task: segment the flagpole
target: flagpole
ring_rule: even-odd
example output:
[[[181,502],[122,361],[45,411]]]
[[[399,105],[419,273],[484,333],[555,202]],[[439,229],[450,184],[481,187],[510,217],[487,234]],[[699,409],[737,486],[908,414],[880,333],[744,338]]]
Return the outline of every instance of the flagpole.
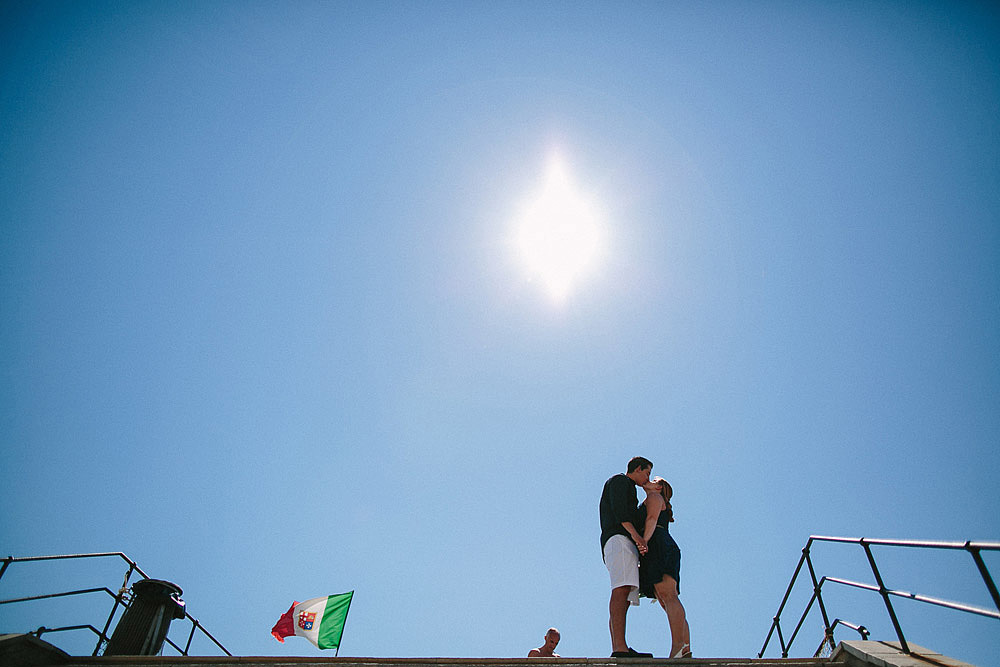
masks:
[[[347,616],[349,612],[351,602],[353,601],[353,595],[355,591],[350,591],[351,596],[348,602],[347,610],[345,611],[344,620],[344,625],[341,629],[341,640],[338,641],[337,647],[335,653],[335,657],[339,657],[339,646],[342,640],[343,629],[346,625]]]

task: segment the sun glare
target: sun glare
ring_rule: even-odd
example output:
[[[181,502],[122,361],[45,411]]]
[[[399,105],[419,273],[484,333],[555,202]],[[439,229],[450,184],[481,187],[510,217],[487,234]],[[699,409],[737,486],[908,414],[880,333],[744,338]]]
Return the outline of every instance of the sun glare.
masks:
[[[565,299],[583,276],[595,264],[601,249],[602,239],[600,219],[595,203],[574,185],[563,162],[553,157],[548,167],[543,184],[536,196],[527,203],[516,223],[516,240],[517,250],[530,276],[539,280],[553,299],[560,302]]]

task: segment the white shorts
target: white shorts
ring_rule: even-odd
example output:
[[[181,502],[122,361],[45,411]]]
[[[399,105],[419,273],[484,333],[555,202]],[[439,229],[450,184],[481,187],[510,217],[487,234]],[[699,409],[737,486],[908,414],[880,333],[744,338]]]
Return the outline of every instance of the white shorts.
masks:
[[[626,586],[630,587],[628,599],[631,605],[639,605],[639,553],[633,541],[624,535],[617,534],[610,537],[604,547],[604,560],[610,575],[611,589]]]

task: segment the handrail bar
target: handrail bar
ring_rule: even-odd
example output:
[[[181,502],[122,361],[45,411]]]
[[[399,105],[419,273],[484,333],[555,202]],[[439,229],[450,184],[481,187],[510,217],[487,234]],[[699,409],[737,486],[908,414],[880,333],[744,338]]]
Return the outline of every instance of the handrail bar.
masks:
[[[1000,551],[1000,542],[972,541],[959,542],[953,541],[896,540],[810,535],[770,627],[762,647],[756,657],[762,657],[776,631],[781,646],[782,658],[787,658],[791,645],[812,608],[817,601],[822,614],[826,640],[833,641],[833,629],[837,623],[830,624],[822,598],[822,586],[826,581],[851,586],[878,593],[882,598],[903,652],[909,654],[909,647],[904,636],[890,598],[896,596],[964,612],[1000,619],[1000,593],[981,555],[980,551]],[[970,553],[998,612],[982,608],[888,588],[883,581],[872,551],[871,546],[907,547],[918,548],[961,550]],[[810,550],[814,542],[823,542],[855,544],[862,547],[877,584],[876,586],[825,576],[817,581],[810,554]],[[787,644],[785,643],[780,621],[792,591],[801,572],[804,563],[808,567],[814,590]]]
[[[828,536],[811,535],[808,541],[819,541],[862,544],[866,543],[870,545],[928,548],[957,549],[968,549],[973,548],[983,550],[1000,550],[1000,542],[987,542],[969,541],[963,542],[949,541],[895,540]]]
[[[83,629],[89,629],[96,635],[101,636],[101,632],[93,626],[88,624],[82,625],[67,626],[56,628],[48,628],[44,626],[40,627],[36,630],[27,634],[32,634],[39,638],[44,633],[78,630]]]
[[[831,630],[839,624],[854,630],[861,635],[864,640],[871,634],[864,626],[854,624],[838,618],[833,621],[831,625]]]
[[[891,595],[923,602],[955,610],[967,612],[992,618],[1000,619],[1000,612],[990,610],[974,606],[911,593],[906,591],[887,589],[886,592]],[[872,585],[831,577],[824,577],[825,580],[844,585],[876,592],[880,592],[878,587]]]
[[[116,593],[105,587],[87,589],[4,600],[0,600],[0,604],[30,601],[105,591],[114,599],[115,603],[108,618],[103,633],[92,626],[71,626],[61,629],[80,629],[90,627],[99,637],[93,655],[97,655],[102,644],[108,642],[108,630],[119,605],[127,599],[125,595],[131,575],[134,571],[146,579],[150,578],[135,562],[122,552],[98,552],[92,553],[18,557],[8,556],[0,559],[0,579],[11,563],[92,558],[119,557],[127,563],[129,568],[125,575],[121,589]],[[187,646],[183,650],[168,637],[164,639],[182,655],[187,655],[195,631],[199,630],[228,656],[233,656],[199,621],[189,614],[185,607],[184,618],[192,622],[192,629],[187,641]],[[48,630],[43,627],[39,630],[49,632],[58,630]]]
[[[71,596],[74,595],[86,594],[103,591],[106,592],[113,598],[117,597],[116,593],[105,587],[84,589],[73,591],[16,598],[4,600],[0,600],[0,605],[12,603]]]
[[[98,552],[96,553],[54,555],[23,557],[18,557],[10,556],[3,558],[3,565],[0,569],[0,578],[10,563],[19,562],[30,562],[52,560],[58,560],[88,558],[97,558],[118,556],[123,560],[134,570],[145,578],[150,578],[138,565],[122,552]]]

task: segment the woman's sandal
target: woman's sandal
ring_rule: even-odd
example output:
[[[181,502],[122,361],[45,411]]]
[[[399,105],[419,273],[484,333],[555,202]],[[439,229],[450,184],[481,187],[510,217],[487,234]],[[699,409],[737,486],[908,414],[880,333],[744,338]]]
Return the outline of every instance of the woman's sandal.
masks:
[[[689,644],[684,644],[670,659],[685,658],[691,658],[692,654]]]

